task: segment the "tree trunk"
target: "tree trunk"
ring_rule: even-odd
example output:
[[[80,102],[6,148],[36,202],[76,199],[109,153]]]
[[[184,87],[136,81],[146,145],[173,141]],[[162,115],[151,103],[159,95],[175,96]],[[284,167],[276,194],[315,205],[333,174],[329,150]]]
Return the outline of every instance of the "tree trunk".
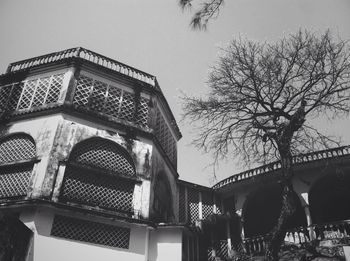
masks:
[[[283,157],[281,161],[282,167],[282,177],[281,184],[283,189],[282,194],[282,205],[280,213],[277,224],[273,229],[271,233],[271,239],[268,245],[266,256],[267,260],[278,261],[278,254],[285,237],[286,231],[286,225],[289,218],[295,213],[296,209],[296,203],[293,196],[293,192],[294,192],[292,184],[293,171],[292,168],[292,156],[288,153],[287,157]]]

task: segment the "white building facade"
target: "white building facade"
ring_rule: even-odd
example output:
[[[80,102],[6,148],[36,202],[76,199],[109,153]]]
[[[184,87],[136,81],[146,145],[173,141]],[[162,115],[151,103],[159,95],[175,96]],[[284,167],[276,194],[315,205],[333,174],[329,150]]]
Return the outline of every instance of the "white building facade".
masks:
[[[155,77],[146,73],[83,48],[74,48],[10,64],[6,73],[0,76],[0,241],[1,245],[0,260],[39,260],[131,260],[139,261],[222,260],[229,257],[236,244],[237,235],[244,235],[246,250],[249,254],[264,251],[265,242],[264,236],[272,227],[280,207],[279,202],[275,200],[281,192],[277,185],[279,165],[275,163],[235,175],[209,188],[178,180],[176,143],[182,137],[173,115]],[[349,184],[349,147],[343,147],[327,151],[317,152],[296,158],[296,175],[294,185],[300,204],[287,236],[289,241],[300,242],[336,234],[346,238],[349,234],[350,211],[348,207],[334,207],[334,203],[342,199],[350,204]],[[321,192],[332,194],[327,185],[333,182],[333,186],[344,184],[338,195],[323,197],[321,204],[318,199]],[[268,202],[265,206],[266,212],[261,207],[261,202]],[[326,224],[332,223],[332,229],[327,228]]]

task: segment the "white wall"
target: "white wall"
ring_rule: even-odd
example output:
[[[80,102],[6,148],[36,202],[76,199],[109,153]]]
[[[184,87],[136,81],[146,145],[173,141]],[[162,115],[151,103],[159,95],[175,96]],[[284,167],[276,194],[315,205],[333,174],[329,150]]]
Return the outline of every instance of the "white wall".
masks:
[[[150,232],[149,256],[149,261],[182,261],[182,232],[181,228],[159,228]]]

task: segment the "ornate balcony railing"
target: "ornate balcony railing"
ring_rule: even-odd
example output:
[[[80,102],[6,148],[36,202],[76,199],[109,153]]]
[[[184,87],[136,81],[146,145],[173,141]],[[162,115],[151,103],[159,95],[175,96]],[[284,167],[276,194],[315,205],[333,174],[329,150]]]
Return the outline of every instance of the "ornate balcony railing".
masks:
[[[142,81],[156,87],[156,80],[154,76],[132,67],[117,61],[96,53],[80,47],[65,50],[44,55],[16,62],[10,64],[7,69],[7,73],[20,71],[28,69],[33,67],[66,60],[73,58],[79,58],[93,63],[128,76],[135,79]]]
[[[285,243],[294,244],[301,244],[315,239],[320,240],[334,239],[345,238],[350,237],[350,220],[343,220],[345,221],[331,222],[332,223],[315,224],[308,227],[300,227],[288,230],[284,239]],[[246,250],[249,255],[252,255],[265,252],[267,248],[269,235],[263,235],[244,239],[244,242]]]
[[[293,164],[301,164],[313,162],[320,160],[329,159],[350,155],[350,145],[346,146],[335,148],[324,150],[303,154],[298,155],[293,157]],[[267,174],[277,170],[281,169],[281,165],[280,160],[272,163],[268,164],[252,169],[233,175],[221,181],[213,186],[214,190],[220,188],[232,183],[253,177],[258,175]]]

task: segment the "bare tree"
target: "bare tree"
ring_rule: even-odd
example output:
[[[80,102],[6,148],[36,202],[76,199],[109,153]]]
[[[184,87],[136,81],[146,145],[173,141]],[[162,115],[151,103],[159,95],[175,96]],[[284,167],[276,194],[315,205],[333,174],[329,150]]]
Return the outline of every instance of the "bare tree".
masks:
[[[198,30],[206,29],[208,23],[210,19],[215,18],[219,15],[220,9],[222,6],[224,2],[223,0],[206,0],[200,4],[201,6],[195,13],[192,18],[190,24],[193,29],[200,29]],[[179,5],[184,9],[193,7],[192,6],[192,4],[193,0],[179,0]]]
[[[190,120],[199,129],[198,136],[194,143],[204,150],[214,152],[215,162],[222,157],[239,157],[248,162],[264,162],[279,159],[282,165],[280,180],[283,187],[282,200],[282,207],[277,224],[272,232],[272,236],[266,256],[270,260],[278,260],[278,253],[285,234],[285,226],[288,219],[295,211],[295,203],[292,196],[293,189],[291,180],[293,176],[292,159],[293,155],[334,145],[337,141],[322,133],[312,126],[308,120],[323,115],[333,118],[349,112],[350,86],[350,54],[347,42],[333,38],[329,30],[320,35],[301,30],[274,43],[259,43],[240,39],[232,41],[228,47],[224,49],[216,65],[211,69],[208,82],[210,92],[207,98],[184,97],[184,118]]]

